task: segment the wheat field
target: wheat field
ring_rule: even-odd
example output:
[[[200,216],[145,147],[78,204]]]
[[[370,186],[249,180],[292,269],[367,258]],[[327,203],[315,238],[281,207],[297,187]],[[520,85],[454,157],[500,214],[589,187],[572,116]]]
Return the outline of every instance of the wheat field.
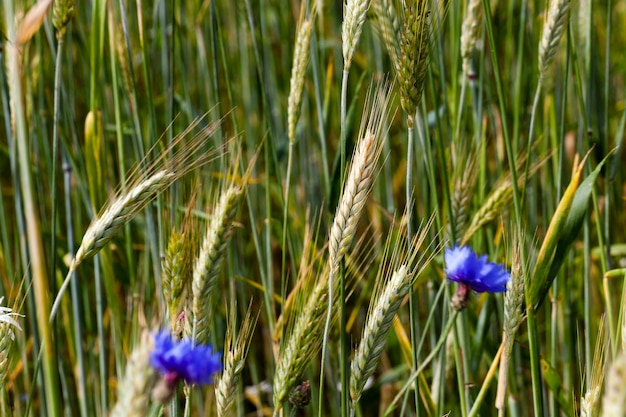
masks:
[[[147,1],[2,0],[0,19],[0,416],[351,416],[523,416],[626,416],[626,231],[623,140],[626,126],[626,2],[618,0],[340,0]]]

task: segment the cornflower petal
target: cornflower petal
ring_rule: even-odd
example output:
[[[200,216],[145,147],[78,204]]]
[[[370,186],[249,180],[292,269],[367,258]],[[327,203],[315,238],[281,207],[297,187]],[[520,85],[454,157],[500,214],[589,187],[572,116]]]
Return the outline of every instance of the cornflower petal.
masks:
[[[221,364],[220,355],[213,352],[213,347],[206,345],[194,345],[191,340],[174,341],[171,335],[166,331],[161,331],[155,337],[155,346],[151,356],[151,363],[154,368],[165,377],[172,378],[178,380],[182,379],[189,384],[207,384],[212,382],[212,376],[221,370]]]
[[[448,279],[465,285],[477,292],[501,292],[506,291],[506,285],[510,278],[510,273],[505,269],[503,265],[489,262],[486,255],[478,257],[476,253],[468,246],[458,247],[456,245],[453,249],[446,248],[444,256],[446,266],[445,271]]]

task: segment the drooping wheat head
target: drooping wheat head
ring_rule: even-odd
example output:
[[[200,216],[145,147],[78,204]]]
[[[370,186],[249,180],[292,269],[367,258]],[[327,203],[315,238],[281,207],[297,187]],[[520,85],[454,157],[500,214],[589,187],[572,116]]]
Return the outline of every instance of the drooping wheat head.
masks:
[[[219,150],[206,150],[209,140],[219,125],[221,121],[211,123],[201,128],[197,133],[193,133],[194,129],[203,122],[204,116],[193,121],[185,130],[174,139],[172,145],[159,154],[153,163],[142,171],[140,163],[129,175],[128,180],[129,187],[122,189],[106,203],[99,215],[95,217],[85,233],[78,249],[72,261],[67,275],[57,294],[50,316],[52,320],[58,309],[60,300],[69,283],[74,271],[82,262],[96,254],[118,234],[121,229],[154,198],[187,173],[215,159],[219,154]]]

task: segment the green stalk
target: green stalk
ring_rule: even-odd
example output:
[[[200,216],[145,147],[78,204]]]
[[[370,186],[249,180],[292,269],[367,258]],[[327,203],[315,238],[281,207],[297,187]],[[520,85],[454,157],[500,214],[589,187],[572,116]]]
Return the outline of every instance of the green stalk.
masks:
[[[43,353],[42,358],[44,383],[46,398],[46,407],[48,415],[54,417],[61,417],[61,400],[57,375],[58,367],[52,330],[47,317],[50,308],[48,278],[42,239],[43,235],[40,228],[37,206],[35,202],[31,172],[32,163],[29,152],[29,139],[26,122],[21,81],[20,58],[15,37],[14,16],[12,0],[4,0],[7,33],[12,38],[10,43],[5,44],[5,52],[8,53],[7,70],[15,78],[9,79],[10,94],[14,105],[15,140],[17,144],[17,152],[20,186],[22,193],[26,226],[26,237],[31,267],[34,297],[37,306],[36,313],[37,327],[41,336]]]
[[[313,26],[311,37],[310,54],[312,73],[314,85],[316,110],[322,163],[324,183],[324,194],[327,199],[330,194],[330,183],[328,157],[326,146],[326,138],[324,120],[324,115],[322,105],[322,94],[320,86],[318,63],[317,62],[317,38],[316,34],[317,30]]]
[[[339,277],[340,313],[339,326],[340,332],[340,378],[342,386],[346,388],[341,390],[341,417],[348,417],[349,391],[346,387],[349,387],[349,349],[346,331],[346,318],[347,316],[345,302],[346,291],[345,286],[345,260],[342,258]],[[341,154],[340,173],[340,183],[342,188],[345,181],[346,155],[346,136],[347,132],[346,119],[347,94],[348,78],[348,71],[344,68],[342,75],[341,104],[340,150]],[[332,305],[329,291],[329,313]],[[332,283],[329,281],[329,290]],[[323,345],[326,346],[326,340]],[[321,363],[323,368],[324,362]]]
[[[529,346],[531,365],[532,388],[533,396],[533,408],[535,417],[543,417],[543,397],[541,379],[539,341],[534,307],[530,305],[527,309],[527,326],[529,342]]]
[[[526,149],[527,154],[524,171],[525,178],[528,178],[530,163],[530,153],[534,136],[535,125],[536,121],[536,115],[539,105],[539,100],[541,96],[541,91],[543,82],[543,78],[540,78],[538,83],[536,89],[531,112],[531,116]],[[525,187],[522,188],[521,204],[524,205],[525,191]]]
[[[52,212],[51,219],[51,275],[54,275],[56,268],[56,220],[57,212],[56,201],[57,197],[56,178],[56,172],[59,136],[58,135],[58,130],[60,107],[61,63],[64,50],[64,35],[58,38],[58,43],[55,67],[53,129],[53,151],[52,155],[53,161],[51,188],[51,208]],[[72,295],[75,341],[75,348],[77,356],[78,381],[77,382],[79,404],[81,416],[87,416],[87,399],[86,384],[87,378],[85,370],[85,364],[82,346],[82,338],[81,317],[79,311],[78,290],[76,280],[72,280]],[[71,192],[69,166],[68,162],[68,168],[67,175],[64,175],[67,220],[69,253],[74,253],[72,218],[72,209],[70,196]],[[66,161],[65,154],[62,160]]]
[[[426,367],[435,357],[443,345],[444,347],[448,334],[452,328],[458,314],[458,311],[453,311],[448,322],[443,330],[437,343],[429,354],[420,365],[409,377],[405,384],[396,395],[385,412],[384,417],[389,416],[395,407],[399,400],[403,398],[404,394],[415,382],[421,373]]]
[[[271,161],[272,156],[270,151],[272,135],[272,128],[268,114],[270,110],[269,102],[263,81],[260,85],[262,101],[264,110],[263,115],[263,122],[266,128],[269,129],[269,138],[263,144],[264,151],[265,175],[265,213],[266,217],[265,238],[265,280],[263,283],[265,290],[265,303],[268,315],[268,321],[270,333],[273,333],[275,321],[274,305],[273,301],[274,287],[271,279],[273,271],[271,240],[271,208],[270,183]],[[259,80],[265,80],[263,69],[264,62],[261,58],[261,52],[257,41],[256,32],[252,11],[252,7],[249,0],[244,0],[246,13],[251,34],[252,46],[253,51],[256,62],[257,73]]]
[[[281,279],[281,305],[285,307],[286,299],[286,267],[287,241],[287,224],[288,212],[290,197],[290,187],[292,166],[294,147],[294,142],[290,140],[289,144],[287,169],[284,194],[283,215],[282,245]]]
[[[522,218],[522,206],[520,200],[518,186],[518,179],[515,162],[515,155],[509,133],[509,129],[506,114],[506,108],[502,82],[499,68],[493,31],[493,25],[490,5],[488,0],[483,0],[485,19],[488,35],[491,57],[496,86],[500,114],[505,145],[510,172],[514,207],[515,223],[521,236],[524,222]],[[525,251],[522,251],[521,257],[523,272],[527,277],[527,267]]]
[[[413,170],[414,130],[414,119],[412,115],[407,114],[407,149],[406,172],[406,204],[405,209],[407,233],[407,241],[409,245],[412,241],[413,233],[412,220],[413,198],[413,191],[412,187],[413,181]],[[412,368],[417,369],[419,359],[417,345],[419,327],[417,306],[418,302],[418,298],[416,292],[411,290],[409,301],[410,333],[412,352]],[[419,400],[419,381],[416,380],[414,390],[415,411],[418,417],[420,413]]]
[[[479,413],[480,407],[482,404],[490,387],[490,385],[497,373],[501,355],[503,352],[504,345],[502,343],[497,353],[493,360],[492,364],[484,380],[480,390],[470,411],[467,417],[477,417]]]

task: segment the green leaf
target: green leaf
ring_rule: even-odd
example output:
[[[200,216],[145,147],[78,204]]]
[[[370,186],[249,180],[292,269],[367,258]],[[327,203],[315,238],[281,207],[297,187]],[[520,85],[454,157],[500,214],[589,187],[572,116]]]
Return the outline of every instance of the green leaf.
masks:
[[[576,238],[582,226],[583,221],[587,211],[594,184],[603,166],[616,149],[612,149],[597,166],[581,183],[577,190],[566,220],[561,230],[554,255],[547,278],[547,282],[551,283],[555,277],[564,261],[568,251]],[[545,296],[545,292],[539,301],[536,306],[538,309]]]

